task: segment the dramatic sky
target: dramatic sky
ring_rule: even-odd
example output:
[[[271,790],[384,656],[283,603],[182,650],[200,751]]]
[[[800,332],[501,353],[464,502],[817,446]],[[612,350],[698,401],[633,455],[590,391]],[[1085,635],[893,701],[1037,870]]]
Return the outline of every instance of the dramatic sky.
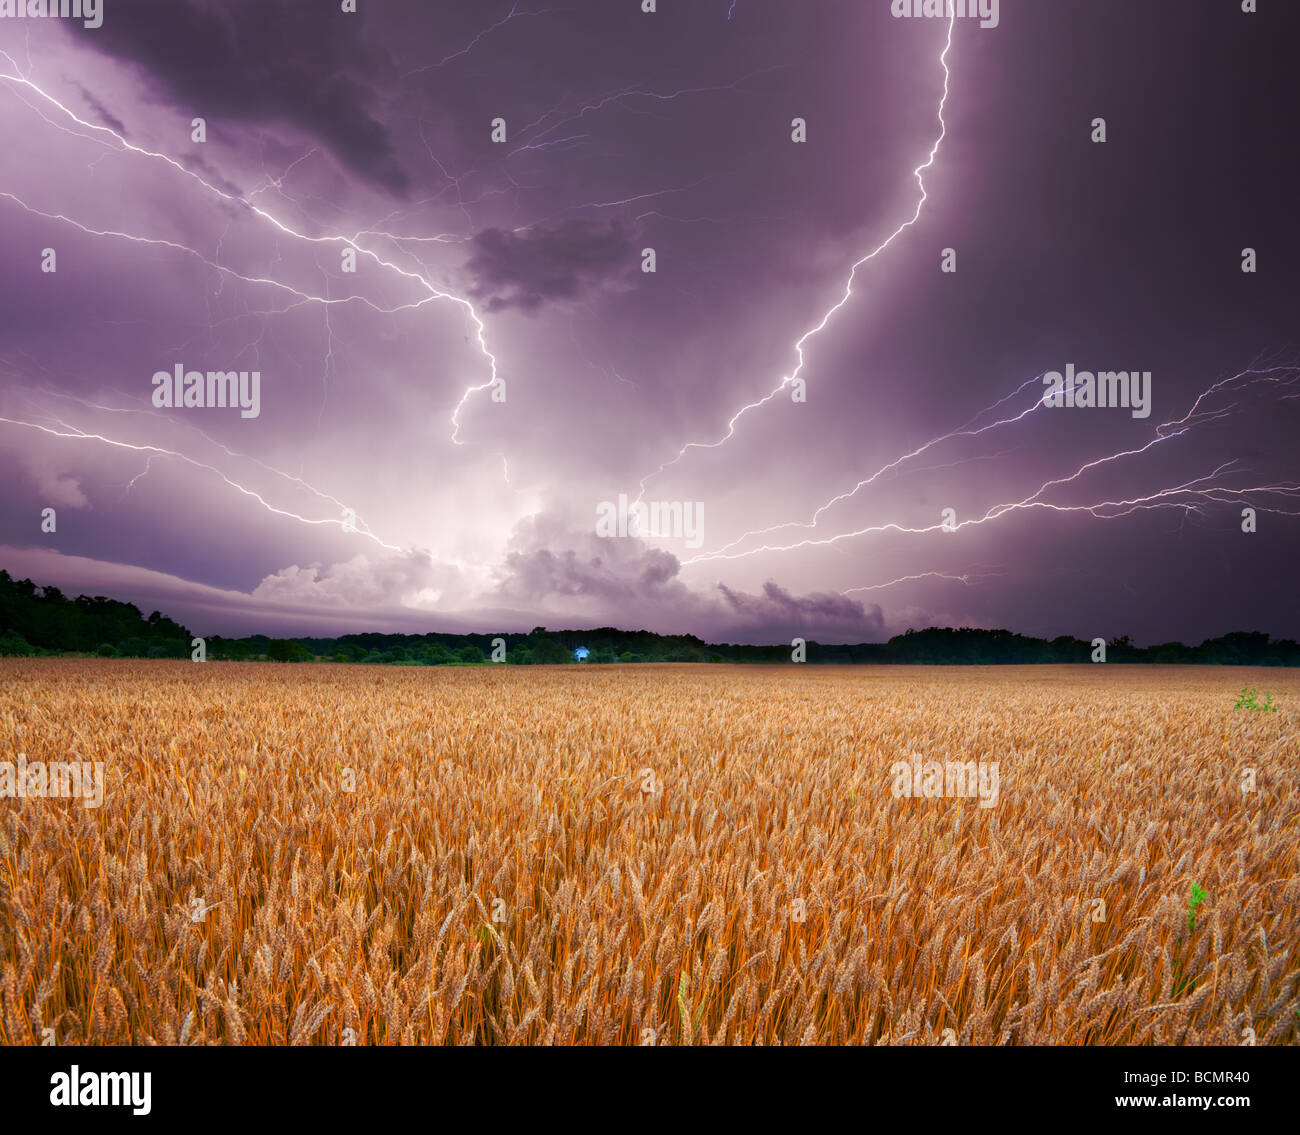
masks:
[[[891,0],[661,0],[650,15],[639,0],[360,0],[355,15],[334,0],[105,0],[100,28],[62,19],[0,18],[0,566],[39,582],[159,608],[200,633],[505,630],[614,624],[728,641],[872,641],[922,625],[1005,627],[1033,635],[1194,641],[1236,629],[1298,637],[1300,226],[1296,215],[1300,4],[1262,0],[1251,15],[1235,0],[1001,0],[997,20],[894,17]],[[155,406],[153,374],[176,369],[259,373],[260,410]],[[1041,375],[1066,370],[1151,372],[1149,416],[1125,408],[1047,405]],[[602,536],[597,512],[620,500],[680,505],[699,532]]]

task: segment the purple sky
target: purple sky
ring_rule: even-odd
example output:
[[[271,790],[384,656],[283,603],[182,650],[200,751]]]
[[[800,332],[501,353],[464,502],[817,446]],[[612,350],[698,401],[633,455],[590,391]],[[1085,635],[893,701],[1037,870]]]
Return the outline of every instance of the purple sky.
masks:
[[[99,29],[60,19],[0,19],[0,565],[20,576],[162,609],[200,633],[501,630],[612,624],[731,641],[871,641],[921,625],[1000,626],[1030,634],[1192,641],[1242,628],[1300,637],[1294,580],[1300,543],[1297,150],[1297,7],[1269,2],[1254,16],[1223,0],[1001,0],[996,28],[966,18],[894,18],[887,0],[665,0],[649,15],[637,0],[361,0],[354,15],[332,2],[106,1]],[[1042,404],[1041,374],[1067,368],[1151,372],[1151,414]],[[154,407],[154,373],[259,371],[260,410]],[[703,507],[700,536],[599,537],[597,509],[620,497]]]

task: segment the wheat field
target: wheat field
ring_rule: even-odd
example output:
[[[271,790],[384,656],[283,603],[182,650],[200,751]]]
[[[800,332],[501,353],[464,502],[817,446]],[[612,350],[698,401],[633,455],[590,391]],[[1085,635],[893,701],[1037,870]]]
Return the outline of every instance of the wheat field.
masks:
[[[0,663],[3,761],[103,763],[104,799],[0,798],[0,1042],[7,1044],[1241,1044],[1297,1044],[1300,1019],[1300,758],[1293,724],[1300,680],[1294,672],[1190,667],[857,668],[672,665],[429,668],[28,659]],[[898,797],[891,765],[910,756],[999,763],[997,799]],[[1270,691],[1279,713],[1232,709],[1243,683]]]

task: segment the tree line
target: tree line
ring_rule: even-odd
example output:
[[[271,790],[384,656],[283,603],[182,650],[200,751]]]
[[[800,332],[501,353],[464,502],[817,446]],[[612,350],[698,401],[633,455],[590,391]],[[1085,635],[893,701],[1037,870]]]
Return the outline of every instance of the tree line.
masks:
[[[525,634],[396,634],[362,633],[332,637],[273,638],[265,635],[205,638],[206,656],[213,660],[323,661],[414,666],[480,664],[496,660],[503,645],[506,664],[576,664],[573,651],[582,646],[590,652],[585,664],[668,662],[729,663],[778,663],[792,661],[792,644],[756,645],[706,643],[694,635],[668,635],[611,628],[550,631],[540,626]],[[192,632],[155,610],[146,618],[136,605],[99,596],[68,598],[58,588],[15,579],[0,569],[0,656],[85,655],[140,658],[191,658]],[[885,642],[836,645],[809,640],[803,649],[808,664],[878,664],[981,665],[1091,662],[1093,642],[1064,636],[1045,641],[1004,630],[930,628],[898,635]],[[1274,640],[1265,632],[1233,632],[1191,647],[1178,641],[1137,648],[1125,635],[1108,641],[1105,661],[1117,663],[1300,666],[1300,644],[1293,640]]]

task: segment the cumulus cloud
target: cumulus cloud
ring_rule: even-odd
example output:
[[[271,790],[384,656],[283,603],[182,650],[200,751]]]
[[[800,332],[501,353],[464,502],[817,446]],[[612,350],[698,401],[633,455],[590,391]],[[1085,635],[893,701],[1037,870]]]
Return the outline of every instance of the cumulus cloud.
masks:
[[[680,579],[680,563],[672,553],[635,538],[598,538],[594,532],[573,531],[555,514],[532,517],[517,527],[500,573],[498,598],[626,627],[648,625],[690,632],[715,641],[730,637],[771,643],[796,636],[861,641],[883,638],[884,624],[882,609],[838,594],[818,593],[798,596],[770,580],[756,596],[719,584],[715,591],[697,592]]]
[[[251,593],[254,599],[280,603],[302,603],[360,608],[387,608],[391,607],[434,608],[458,582],[459,574],[455,568],[435,561],[427,552],[409,550],[403,553],[376,559],[360,553],[347,561],[326,566],[316,563],[306,566],[292,565],[264,578]]]
[[[517,526],[500,572],[500,596],[509,600],[540,601],[557,598],[593,600],[603,604],[643,601],[689,603],[691,593],[676,577],[681,567],[675,555],[637,539],[603,539],[590,532],[571,531],[560,518],[550,514],[531,517]]]
[[[50,458],[29,454],[24,460],[29,474],[34,482],[38,499],[44,507],[61,507],[79,509],[88,507],[89,501],[77,477],[62,472]]]

